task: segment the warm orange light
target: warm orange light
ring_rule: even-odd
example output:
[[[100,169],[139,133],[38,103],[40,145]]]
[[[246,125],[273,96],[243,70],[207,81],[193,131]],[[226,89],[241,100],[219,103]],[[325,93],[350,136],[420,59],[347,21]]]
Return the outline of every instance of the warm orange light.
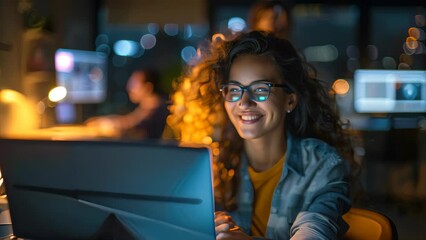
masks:
[[[212,152],[213,156],[218,156],[220,152],[219,148],[213,148],[213,147],[212,145],[213,150],[212,148]]]
[[[344,79],[337,79],[333,84],[332,88],[336,94],[343,95],[349,92],[350,88],[350,86],[348,82]]]
[[[12,103],[17,101],[21,99],[22,97],[22,95],[14,90],[5,89],[0,91],[0,102],[8,103]]]
[[[173,99],[176,105],[179,106],[183,105],[185,100],[184,97],[183,93],[181,92],[177,92],[173,97]]]
[[[420,31],[419,29],[414,27],[410,27],[408,30],[408,32],[409,36],[415,38],[413,39],[418,40],[420,37]]]
[[[207,136],[205,136],[202,140],[203,143],[208,145],[212,143],[212,141],[213,141],[211,137]]]
[[[406,40],[406,44],[408,48],[413,50],[417,48],[418,47],[418,43],[416,39],[413,37],[407,37]]]
[[[215,42],[221,40],[225,40],[225,36],[221,33],[217,33],[213,35],[212,38],[212,42]]]
[[[231,177],[233,177],[235,174],[235,170],[234,169],[230,169],[228,172],[228,176]]]
[[[188,78],[184,80],[183,85],[183,90],[186,91],[190,90],[191,89],[191,85],[190,78],[189,80]]]
[[[36,111],[33,104],[22,94],[14,90],[10,89],[4,89],[0,91],[0,135],[4,134],[6,135],[11,134],[24,133],[29,130],[37,128],[39,119]]]

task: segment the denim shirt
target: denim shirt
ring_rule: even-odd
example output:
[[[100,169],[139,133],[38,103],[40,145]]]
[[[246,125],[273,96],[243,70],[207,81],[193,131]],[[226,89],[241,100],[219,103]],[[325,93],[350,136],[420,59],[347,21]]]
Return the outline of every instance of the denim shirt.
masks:
[[[310,138],[304,139],[293,138],[288,134],[286,157],[282,175],[273,194],[268,224],[267,223],[266,239],[336,239],[348,229],[347,225],[340,217],[349,210],[351,202],[349,195],[349,185],[345,179],[348,172],[348,165],[345,160],[341,158],[335,149],[319,139]],[[253,196],[254,192],[247,169],[247,157],[243,157],[241,169],[240,190],[237,200],[238,209],[230,213],[234,220],[246,233],[250,233]]]

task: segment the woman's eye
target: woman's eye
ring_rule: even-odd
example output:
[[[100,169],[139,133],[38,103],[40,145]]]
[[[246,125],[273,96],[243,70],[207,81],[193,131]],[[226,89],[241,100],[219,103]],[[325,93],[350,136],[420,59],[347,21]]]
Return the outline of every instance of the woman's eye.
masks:
[[[269,90],[266,88],[257,88],[253,91],[256,92],[266,92]]]
[[[240,90],[240,88],[236,87],[230,87],[229,90],[229,92],[239,92]]]

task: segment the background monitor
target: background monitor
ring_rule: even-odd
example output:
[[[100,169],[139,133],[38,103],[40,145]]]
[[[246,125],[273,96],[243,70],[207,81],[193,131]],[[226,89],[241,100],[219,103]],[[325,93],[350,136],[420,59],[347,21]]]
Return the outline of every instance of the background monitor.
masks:
[[[164,239],[215,240],[214,217],[214,207],[210,151],[206,148],[179,147],[171,144],[148,142],[139,143],[131,142],[22,140],[1,139],[0,144],[0,166],[5,183],[14,234],[19,238],[38,239]]]
[[[356,70],[354,76],[354,107],[356,112],[363,113],[421,113],[426,112],[426,71],[414,70]]]
[[[55,54],[55,64],[57,85],[65,87],[67,90],[67,95],[64,101],[70,103],[85,104],[96,103],[100,103],[105,100],[107,93],[107,57],[104,53],[93,51],[87,51],[67,49],[58,49]]]

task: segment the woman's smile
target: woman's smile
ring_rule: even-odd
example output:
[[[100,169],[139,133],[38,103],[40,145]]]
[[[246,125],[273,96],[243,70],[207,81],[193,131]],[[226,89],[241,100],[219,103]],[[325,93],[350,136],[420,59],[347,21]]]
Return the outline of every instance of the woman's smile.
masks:
[[[253,124],[259,121],[263,116],[263,115],[257,113],[247,112],[242,112],[240,115],[240,119],[243,124]]]

